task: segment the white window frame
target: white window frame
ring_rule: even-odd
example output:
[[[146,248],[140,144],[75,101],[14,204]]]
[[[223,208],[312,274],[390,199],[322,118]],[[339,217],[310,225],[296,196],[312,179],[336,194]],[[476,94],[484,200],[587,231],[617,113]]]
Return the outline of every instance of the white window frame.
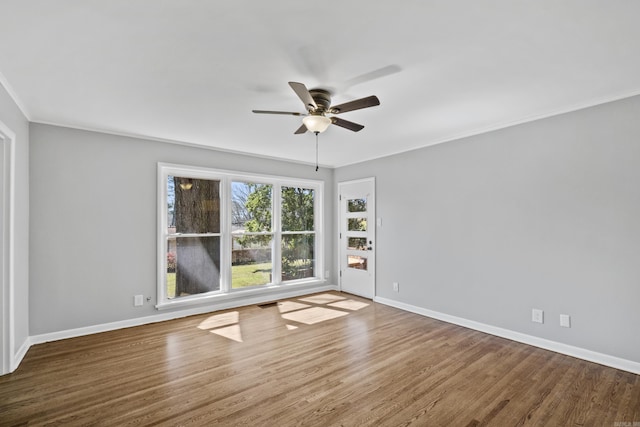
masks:
[[[158,181],[158,194],[157,217],[158,226],[157,243],[157,303],[156,308],[161,309],[241,297],[267,292],[276,292],[286,287],[324,283],[324,220],[323,215],[324,185],[323,181],[280,176],[248,173],[159,162],[157,171]],[[169,299],[166,294],[167,249],[168,229],[167,200],[167,180],[169,176],[220,181],[220,249],[221,253],[220,264],[220,289],[201,294]],[[231,184],[234,181],[239,181],[272,185],[272,233],[273,284],[236,289],[231,288],[231,253],[232,237],[231,216],[232,202]],[[289,234],[315,234],[314,245],[315,264],[314,269],[315,277],[281,282],[281,238]],[[314,190],[314,232],[282,232],[281,227],[281,190],[282,186],[307,188]]]

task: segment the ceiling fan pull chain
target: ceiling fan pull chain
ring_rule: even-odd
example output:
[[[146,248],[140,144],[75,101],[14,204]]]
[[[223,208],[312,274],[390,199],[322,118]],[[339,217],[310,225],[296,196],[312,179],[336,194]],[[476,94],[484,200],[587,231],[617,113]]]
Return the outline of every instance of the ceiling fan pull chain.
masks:
[[[319,132],[315,132],[316,140],[316,172],[317,172],[319,168],[318,161],[318,136]]]

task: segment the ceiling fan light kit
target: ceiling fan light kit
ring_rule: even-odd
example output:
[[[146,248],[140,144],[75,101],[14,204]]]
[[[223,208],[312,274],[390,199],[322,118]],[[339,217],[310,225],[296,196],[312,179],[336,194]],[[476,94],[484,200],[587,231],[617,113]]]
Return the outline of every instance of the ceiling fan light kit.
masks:
[[[331,119],[323,115],[316,113],[305,116],[302,121],[307,130],[314,133],[321,133],[325,131],[332,123]]]

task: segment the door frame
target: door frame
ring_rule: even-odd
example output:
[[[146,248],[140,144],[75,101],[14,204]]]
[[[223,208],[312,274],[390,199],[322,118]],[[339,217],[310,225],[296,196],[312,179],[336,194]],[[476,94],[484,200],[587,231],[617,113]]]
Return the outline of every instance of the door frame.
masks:
[[[339,285],[339,290],[343,292],[342,279],[342,240],[340,235],[342,227],[343,213],[341,209],[342,201],[342,188],[347,185],[361,183],[370,182],[372,185],[371,202],[369,204],[368,210],[370,214],[370,220],[372,227],[371,231],[373,235],[373,261],[369,267],[372,277],[371,290],[371,299],[376,298],[376,256],[377,238],[376,233],[377,225],[375,192],[376,194],[376,184],[375,177],[369,177],[365,178],[338,182],[337,188],[338,192],[338,204],[337,208],[338,214],[337,245],[338,245],[337,256],[338,275]]]
[[[0,318],[2,322],[2,329],[0,333],[0,375],[12,372],[17,368],[15,357],[14,304],[14,281],[15,261],[14,257],[15,239],[15,214],[14,210],[15,204],[15,134],[0,120],[0,147],[3,151],[3,173],[2,186],[0,190],[0,197],[2,201],[2,222],[0,226],[2,230],[2,244],[0,248],[0,261],[2,265],[0,281]]]

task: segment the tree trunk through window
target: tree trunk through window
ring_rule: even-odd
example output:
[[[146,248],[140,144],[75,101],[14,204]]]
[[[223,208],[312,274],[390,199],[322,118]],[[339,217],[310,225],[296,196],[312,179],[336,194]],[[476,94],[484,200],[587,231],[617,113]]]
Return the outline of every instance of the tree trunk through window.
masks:
[[[177,237],[176,242],[176,296],[188,295],[220,290],[220,236],[199,236],[197,237]],[[175,185],[175,217],[176,233],[190,234],[220,233],[220,181],[174,177]]]

